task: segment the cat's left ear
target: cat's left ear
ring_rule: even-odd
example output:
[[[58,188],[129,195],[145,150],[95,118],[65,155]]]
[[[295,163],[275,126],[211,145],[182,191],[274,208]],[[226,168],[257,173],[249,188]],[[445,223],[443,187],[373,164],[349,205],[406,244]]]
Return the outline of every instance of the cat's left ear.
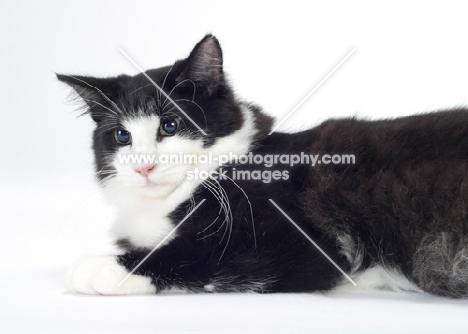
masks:
[[[112,96],[117,87],[113,78],[100,78],[81,76],[74,75],[70,75],[56,74],[58,80],[67,84],[74,89],[75,92],[88,104],[92,105],[92,103],[96,101],[100,102],[109,100]]]
[[[211,89],[218,86],[224,82],[223,63],[222,51],[219,43],[215,36],[209,34],[204,37],[194,48],[187,59],[183,63],[183,69],[177,78],[177,82],[181,82],[184,80],[191,80],[199,86]]]
[[[94,121],[99,122],[102,120],[103,116],[102,112],[96,112],[96,107],[101,106],[108,110],[114,109],[115,105],[112,101],[115,97],[118,87],[115,78],[100,78],[81,76],[74,76],[70,75],[56,74],[58,80],[67,84],[78,94],[88,107],[88,112]]]

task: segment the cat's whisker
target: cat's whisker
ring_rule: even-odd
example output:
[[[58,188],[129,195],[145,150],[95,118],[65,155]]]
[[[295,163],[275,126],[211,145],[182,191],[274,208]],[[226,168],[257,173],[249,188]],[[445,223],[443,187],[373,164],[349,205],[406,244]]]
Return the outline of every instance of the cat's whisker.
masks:
[[[96,127],[95,131],[100,134],[101,133],[108,128],[109,129],[114,128],[118,123],[112,120],[105,120],[101,122],[100,122],[98,127]]]
[[[164,90],[164,88],[167,78],[169,74],[172,70],[172,66],[167,72],[163,81],[161,88],[161,90]],[[158,106],[160,110],[162,107],[161,103],[162,99],[162,92],[159,92],[159,95]],[[169,93],[168,95],[169,97],[171,93]],[[167,98],[166,99],[167,101]]]
[[[129,95],[131,95],[142,89],[152,86],[151,87],[155,86],[153,84],[149,84],[144,86],[143,86],[136,89],[129,93]]]
[[[164,109],[162,110],[160,116],[166,115],[172,111],[173,110],[177,108],[176,106],[172,106],[172,108],[167,111],[164,112]]]
[[[101,114],[106,116],[108,116],[106,117],[112,116],[110,117],[115,116],[116,119],[118,119],[118,113],[113,110],[94,100],[83,98],[82,99],[87,102],[91,102],[111,112],[111,115],[105,114]],[[91,110],[89,110],[85,113],[87,113],[91,112]],[[98,114],[97,113],[93,111],[92,113],[94,114]]]
[[[214,184],[207,179],[205,179],[202,184],[205,187],[213,194],[218,201],[222,210],[225,212],[225,218],[222,225],[224,225],[227,215],[228,217],[227,212],[228,208],[222,193],[214,186]]]
[[[187,211],[187,214],[193,210],[193,207],[194,209],[196,205],[196,201],[193,193],[194,192],[190,193],[189,202],[190,203],[187,208],[186,213]]]
[[[185,79],[183,80],[174,86],[171,90],[167,95],[167,96],[162,105],[163,105],[162,109],[163,111],[166,106],[166,101],[167,103],[168,99],[169,101],[167,104],[172,103],[173,100],[169,99],[174,91],[177,87],[185,82],[190,82],[192,83],[194,88],[194,92],[193,96],[195,96],[196,84],[192,81],[194,80],[189,79]]]
[[[230,177],[226,175],[223,175],[223,177],[225,177],[233,183],[243,194],[247,201],[249,205],[251,217],[252,228],[254,240],[255,248],[257,248],[256,234],[255,223],[254,218],[252,205],[248,196],[242,187],[241,187]]]
[[[201,231],[196,234],[199,234],[203,233],[206,231],[214,225],[219,218],[223,209],[223,205],[219,195],[211,188],[213,188],[210,182],[206,180],[205,179],[202,183],[202,184],[205,188],[209,190],[218,201],[220,205],[220,208],[217,216],[212,223],[211,223]],[[205,238],[214,234],[218,232],[216,231],[208,235],[206,235],[200,238],[201,239],[205,239]]]
[[[218,228],[218,229],[204,236],[197,239],[197,240],[201,240],[205,239],[214,235],[217,235],[220,231],[226,224],[226,206],[224,201],[221,197],[221,196],[214,187],[209,181],[205,180],[203,186],[211,192],[215,198],[217,198],[220,205],[220,208],[218,212],[218,215],[209,226],[208,226],[201,232],[196,233],[199,234],[207,230],[214,225],[219,218],[222,210],[223,211],[225,212],[225,218],[222,223]]]
[[[233,219],[232,210],[231,210],[229,198],[225,190],[221,185],[216,178],[210,176],[210,178],[213,182],[217,184],[222,195],[226,200],[227,210],[228,210],[226,220],[226,229],[221,239],[221,241],[223,240],[227,232],[228,232],[227,237],[226,244],[222,252],[218,262],[219,264],[222,259],[229,244],[229,242],[231,238],[233,227]]]
[[[207,121],[205,113],[202,107],[197,103],[192,100],[184,99],[177,99],[173,101],[175,102],[182,101],[188,102],[193,104],[197,107],[198,107],[201,112],[202,112],[205,122],[205,128],[207,128]]]

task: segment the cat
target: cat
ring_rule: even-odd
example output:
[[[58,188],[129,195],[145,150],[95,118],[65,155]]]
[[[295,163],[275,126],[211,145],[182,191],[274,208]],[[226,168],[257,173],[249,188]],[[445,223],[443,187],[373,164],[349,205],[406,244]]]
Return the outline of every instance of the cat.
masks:
[[[465,298],[468,293],[468,110],[463,108],[371,122],[354,118],[332,119],[305,131],[289,133],[271,132],[274,120],[255,104],[244,102],[236,96],[224,73],[222,52],[218,39],[208,34],[193,49],[187,58],[173,64],[133,76],[123,75],[107,78],[57,74],[58,79],[73,88],[96,124],[93,141],[96,175],[106,197],[117,207],[119,214],[112,231],[122,252],[116,255],[83,259],[71,267],[65,278],[67,288],[74,293],[113,295],[161,293],[166,292],[318,292],[377,289],[416,291],[453,298]],[[162,156],[209,156],[211,161],[162,162]],[[122,162],[123,157],[142,156],[161,158],[161,163],[136,161]],[[303,163],[292,163],[293,157],[308,160]],[[343,163],[341,157],[351,158]]]

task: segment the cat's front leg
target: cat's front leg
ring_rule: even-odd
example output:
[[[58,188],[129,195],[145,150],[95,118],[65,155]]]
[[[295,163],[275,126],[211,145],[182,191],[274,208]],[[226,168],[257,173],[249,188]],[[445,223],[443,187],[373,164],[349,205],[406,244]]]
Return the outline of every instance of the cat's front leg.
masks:
[[[142,294],[150,294],[156,292],[156,288],[151,282],[149,277],[138,275],[132,275],[127,278],[124,284],[118,286],[121,281],[128,275],[129,271],[117,262],[116,256],[102,256],[82,259],[73,265],[68,271],[65,276],[65,285],[70,292],[93,295],[119,295]]]

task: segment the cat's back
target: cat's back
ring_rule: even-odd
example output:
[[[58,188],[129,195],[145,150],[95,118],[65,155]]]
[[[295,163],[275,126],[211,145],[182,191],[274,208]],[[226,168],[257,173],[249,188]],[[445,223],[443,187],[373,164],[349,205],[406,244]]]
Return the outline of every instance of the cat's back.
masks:
[[[422,161],[439,160],[468,159],[468,109],[454,109],[404,117],[374,121],[351,118],[332,120],[326,121],[314,129],[315,134],[311,139],[310,151],[323,154],[348,153],[356,154],[356,161],[366,162],[367,166],[371,162],[386,164],[393,162],[404,163],[417,163]]]
[[[385,263],[391,267],[396,267],[417,282],[420,287],[433,293],[455,295],[453,291],[434,291],[442,287],[433,287],[436,280],[459,280],[450,276],[452,266],[463,265],[455,261],[457,255],[466,252],[468,229],[468,217],[466,207],[468,200],[468,110],[460,109],[406,117],[391,120],[369,121],[350,119],[328,121],[316,128],[316,138],[309,150],[323,154],[349,154],[355,156],[355,164],[319,164],[310,170],[305,191],[301,199],[306,215],[315,227],[334,238],[345,236],[355,245],[361,245],[363,254],[361,268],[369,267],[376,263]],[[441,270],[433,275],[428,275],[437,268]],[[427,262],[431,257],[435,261]]]

